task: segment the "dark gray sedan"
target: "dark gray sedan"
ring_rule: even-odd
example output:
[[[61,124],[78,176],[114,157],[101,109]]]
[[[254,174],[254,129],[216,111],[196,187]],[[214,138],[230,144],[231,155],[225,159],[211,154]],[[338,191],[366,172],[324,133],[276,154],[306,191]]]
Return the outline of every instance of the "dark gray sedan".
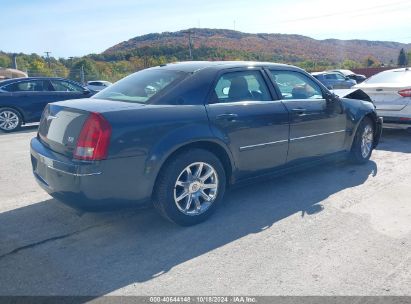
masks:
[[[286,172],[331,158],[348,156],[356,163],[366,163],[380,138],[382,121],[377,117],[374,105],[367,101],[340,98],[333,94],[314,78],[299,68],[280,64],[237,62],[188,62],[155,67],[132,74],[89,99],[69,100],[48,105],[43,113],[37,137],[31,140],[31,157],[34,175],[39,185],[54,197],[74,207],[91,210],[105,206],[114,207],[151,202],[165,218],[182,225],[192,225],[205,220],[221,202],[226,188],[232,184]]]

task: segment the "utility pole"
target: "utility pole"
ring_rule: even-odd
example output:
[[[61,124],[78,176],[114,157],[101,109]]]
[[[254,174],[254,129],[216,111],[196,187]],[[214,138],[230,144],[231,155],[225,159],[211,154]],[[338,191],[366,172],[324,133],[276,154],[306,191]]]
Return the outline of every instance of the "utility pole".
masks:
[[[189,42],[189,48],[190,60],[193,60],[192,49],[192,34],[194,34],[194,31],[190,30],[189,30],[182,32],[188,34]]]
[[[14,53],[12,56],[13,56],[13,67],[14,69],[18,69],[17,60],[17,54]]]
[[[49,70],[51,66],[50,63],[50,59],[49,54],[52,52],[49,51],[45,51],[47,52],[43,52],[45,53],[47,57],[48,66]]]
[[[84,65],[81,65],[81,71],[80,71],[81,73],[80,74],[81,82],[84,86],[85,84],[85,80],[84,69]]]

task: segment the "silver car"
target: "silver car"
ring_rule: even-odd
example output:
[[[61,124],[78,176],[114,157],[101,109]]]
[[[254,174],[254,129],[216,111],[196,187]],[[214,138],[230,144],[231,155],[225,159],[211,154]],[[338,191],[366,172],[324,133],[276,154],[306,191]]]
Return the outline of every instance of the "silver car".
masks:
[[[385,127],[391,127],[407,129],[411,127],[411,68],[401,68],[397,69],[389,70],[376,74],[362,83],[355,86],[354,88],[360,89],[370,96],[376,107],[378,115],[383,117]]]
[[[102,80],[98,80],[96,81],[88,81],[87,84],[87,88],[92,91],[94,92],[98,92],[104,89],[112,84],[111,82]]]

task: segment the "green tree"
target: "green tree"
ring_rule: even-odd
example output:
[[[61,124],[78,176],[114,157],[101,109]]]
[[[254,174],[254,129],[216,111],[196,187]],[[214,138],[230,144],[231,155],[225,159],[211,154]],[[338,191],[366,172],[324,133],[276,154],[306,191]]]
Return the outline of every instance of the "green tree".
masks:
[[[10,57],[8,55],[4,54],[0,54],[0,67],[9,68],[12,66],[12,61]]]
[[[361,66],[361,64],[355,61],[349,59],[345,59],[347,60],[344,60],[341,66],[344,69],[351,69],[360,68]]]
[[[68,78],[81,82],[83,80],[82,77],[82,72],[84,76],[84,81],[86,81],[100,78],[99,75],[95,62],[93,60],[86,58],[84,58],[74,63],[70,70]]]
[[[369,56],[364,59],[364,63],[365,67],[379,67],[381,64],[381,62],[377,59],[374,57],[370,55],[371,56]]]
[[[400,51],[398,58],[398,66],[405,67],[403,66],[407,66],[408,62],[408,59],[404,49],[403,47]]]

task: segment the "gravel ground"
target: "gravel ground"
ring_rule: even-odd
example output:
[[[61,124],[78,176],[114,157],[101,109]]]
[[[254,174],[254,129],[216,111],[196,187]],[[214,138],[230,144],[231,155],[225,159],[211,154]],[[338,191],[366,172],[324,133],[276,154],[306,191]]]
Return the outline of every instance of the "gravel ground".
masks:
[[[237,189],[227,194],[224,204],[210,220],[198,226],[187,228],[178,227],[164,220],[152,209],[119,211],[110,213],[81,214],[55,201],[39,188],[32,177],[29,153],[29,139],[35,135],[35,129],[29,128],[14,134],[0,134],[0,277],[0,295],[221,295],[411,295],[411,134],[400,130],[384,130],[382,142],[367,165],[359,166],[342,163],[329,164]]]

